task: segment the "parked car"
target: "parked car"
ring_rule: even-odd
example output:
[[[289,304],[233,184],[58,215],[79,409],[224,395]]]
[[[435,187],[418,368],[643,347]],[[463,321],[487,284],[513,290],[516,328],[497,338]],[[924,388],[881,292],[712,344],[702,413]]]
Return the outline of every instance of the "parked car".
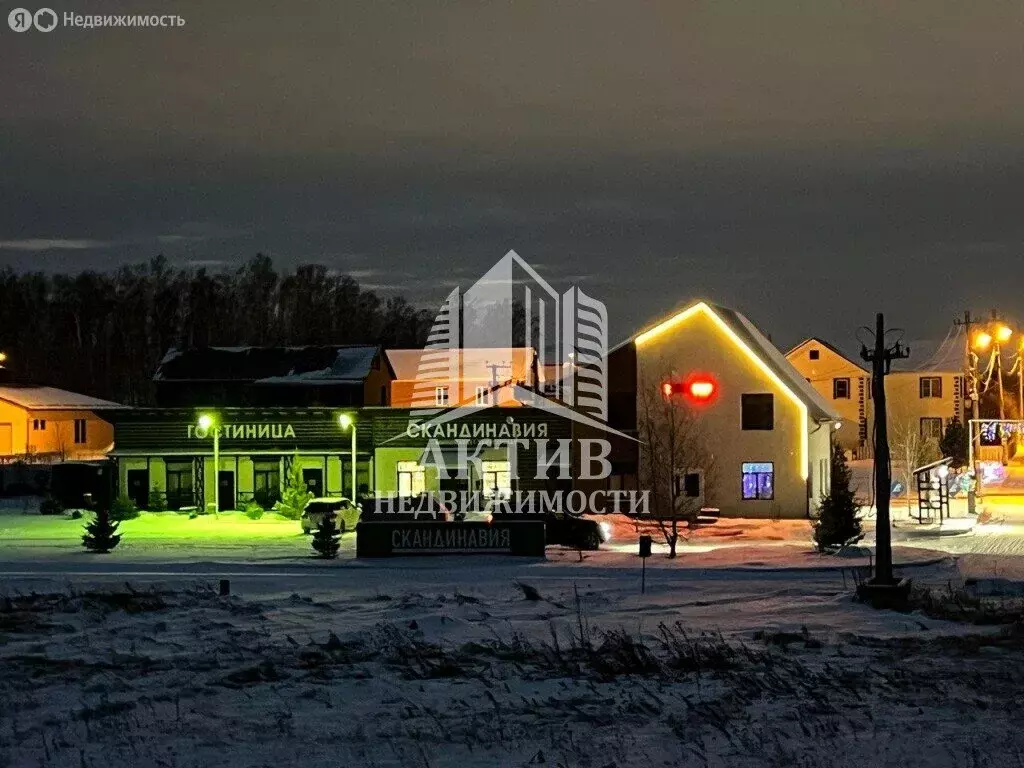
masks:
[[[391,496],[375,498],[367,498],[362,501],[363,519],[372,519],[382,521],[394,520],[407,521],[428,521],[449,522],[457,519],[453,510],[443,503],[437,494],[427,492],[422,494],[407,497]]]
[[[325,513],[335,514],[337,528],[342,532],[353,531],[360,519],[360,509],[347,498],[339,497],[312,498],[306,504],[300,519],[303,532],[309,534],[319,527]]]
[[[598,550],[601,544],[611,540],[611,527],[606,521],[599,522],[589,518],[550,513],[544,515],[544,519],[547,545],[560,545],[589,550]]]

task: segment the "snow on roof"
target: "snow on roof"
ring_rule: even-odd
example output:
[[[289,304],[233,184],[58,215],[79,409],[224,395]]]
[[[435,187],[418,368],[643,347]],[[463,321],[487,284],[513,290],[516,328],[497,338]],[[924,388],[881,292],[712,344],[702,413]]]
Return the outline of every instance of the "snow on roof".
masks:
[[[421,371],[421,363],[432,356],[451,355],[452,363],[460,368],[464,379],[492,380],[495,376],[495,372],[490,366],[497,365],[497,380],[532,380],[531,368],[535,354],[534,350],[528,347],[439,349],[387,349],[386,354],[398,380],[413,380],[419,378],[428,378],[424,374],[427,367],[436,368],[437,366],[426,366]]]
[[[28,409],[39,410],[56,410],[71,409],[98,410],[127,408],[120,404],[56,388],[39,386],[19,385],[0,386],[0,399]]]
[[[343,346],[263,347],[202,347],[169,350],[158,367],[153,379],[167,381],[227,381],[247,381],[259,384],[313,384],[329,382],[354,382],[367,378],[380,349],[373,345]]]

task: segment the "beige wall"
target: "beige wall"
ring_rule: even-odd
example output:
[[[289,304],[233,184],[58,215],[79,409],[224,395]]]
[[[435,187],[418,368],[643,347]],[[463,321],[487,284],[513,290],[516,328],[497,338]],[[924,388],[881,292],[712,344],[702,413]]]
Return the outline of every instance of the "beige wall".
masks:
[[[835,436],[836,441],[845,449],[853,451],[867,442],[865,426],[870,418],[870,379],[866,371],[824,345],[810,339],[786,354],[787,359],[827,402],[840,414],[842,426]],[[850,379],[849,398],[835,398],[835,379]],[[810,354],[812,350],[818,351],[818,360],[811,360]]]
[[[789,361],[842,416],[844,425],[835,438],[844,448],[856,451],[861,446],[869,450],[874,418],[873,400],[871,396],[869,375],[853,363],[815,340],[808,340],[786,355]],[[943,418],[943,427],[955,416],[963,420],[963,400],[960,390],[962,376],[959,371],[892,371],[886,378],[886,387],[888,420],[891,430],[897,422],[912,422],[920,427],[921,419],[931,417]],[[941,397],[920,398],[921,377],[941,377]],[[851,382],[851,399],[833,398],[835,378],[849,378]],[[819,350],[819,360],[810,360],[809,350]]]
[[[101,457],[111,449],[113,444],[113,426],[92,412],[80,410],[31,410],[0,399],[0,455],[17,456],[28,454],[43,454],[57,458],[71,460]],[[86,423],[86,443],[74,443],[74,421],[84,419]],[[33,430],[33,421],[38,419],[46,422],[45,429]]]
[[[638,386],[659,387],[667,374],[682,378],[695,371],[711,373],[718,381],[718,396],[712,404],[699,407],[715,463],[714,478],[708,481],[706,504],[719,508],[724,516],[801,518],[808,514],[809,494],[817,497],[821,493],[820,460],[829,456],[830,425],[810,425],[811,430],[818,429],[808,440],[808,464],[816,468],[812,474],[802,462],[800,448],[805,427],[801,409],[788,392],[775,382],[705,312],[697,312],[678,326],[648,340],[637,347]],[[770,462],[774,464],[775,500],[742,500],[741,465],[745,462]],[[741,396],[746,393],[770,393],[774,395],[774,429],[769,431],[746,431],[741,429]],[[805,475],[810,475],[815,487],[810,490]],[[641,447],[641,463],[645,460]]]

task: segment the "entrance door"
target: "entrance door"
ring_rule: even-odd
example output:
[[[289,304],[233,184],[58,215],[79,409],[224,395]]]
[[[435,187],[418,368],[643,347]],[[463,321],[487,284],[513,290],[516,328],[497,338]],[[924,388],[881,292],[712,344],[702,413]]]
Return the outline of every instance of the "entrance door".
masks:
[[[235,492],[235,479],[234,472],[230,470],[220,470],[218,474],[219,511],[227,511],[234,510],[236,505]]]
[[[146,509],[149,505],[149,471],[146,469],[130,469],[126,471],[127,495],[139,509]]]
[[[314,497],[318,498],[323,496],[323,472],[322,468],[304,468],[302,471],[303,480],[308,490]]]

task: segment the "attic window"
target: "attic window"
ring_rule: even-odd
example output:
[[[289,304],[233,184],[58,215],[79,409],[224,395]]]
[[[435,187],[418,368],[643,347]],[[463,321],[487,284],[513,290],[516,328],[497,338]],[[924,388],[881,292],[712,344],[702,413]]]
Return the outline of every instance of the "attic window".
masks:
[[[809,360],[819,360],[820,356],[820,350],[816,349],[810,349],[809,352]]]

